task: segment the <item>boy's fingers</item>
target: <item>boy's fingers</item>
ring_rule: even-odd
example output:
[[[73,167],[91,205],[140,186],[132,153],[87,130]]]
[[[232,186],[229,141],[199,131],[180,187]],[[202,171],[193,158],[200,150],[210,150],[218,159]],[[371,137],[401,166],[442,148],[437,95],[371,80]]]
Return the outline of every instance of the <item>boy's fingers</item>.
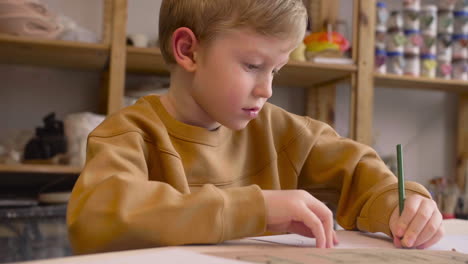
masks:
[[[338,245],[339,243],[339,242],[336,231],[333,231],[333,241],[334,245]]]
[[[409,226],[418,211],[418,209],[421,203],[422,198],[418,195],[414,195],[409,197],[406,200],[404,210],[399,218],[395,234],[399,237],[404,237],[406,234]]]
[[[303,223],[311,230],[314,235],[316,239],[316,247],[319,248],[324,248],[326,245],[326,238],[324,229],[321,220],[312,212],[307,208],[304,208],[303,212],[301,216]]]
[[[423,244],[424,245],[417,246],[418,249],[425,249],[430,247],[439,241],[443,236],[445,232],[442,226],[441,226],[433,237]]]
[[[430,200],[423,200],[419,205],[419,207],[415,213],[415,215],[407,228],[402,240],[402,244],[407,247],[413,247],[416,241],[420,236],[422,231],[430,221],[434,212],[434,208]],[[427,239],[433,236],[436,230],[433,231]]]
[[[393,242],[396,248],[402,248],[402,246],[400,238],[399,239],[396,235],[395,237],[394,235]]]
[[[423,230],[421,231],[420,235],[414,244],[414,246],[418,247],[420,245],[424,244],[430,240],[439,230],[441,228],[442,222],[442,216],[438,210],[434,210],[434,211],[430,220],[425,226]]]
[[[332,248],[333,246],[333,231],[334,233],[333,224],[333,214],[329,208],[319,200],[312,196],[312,201],[307,204],[307,205],[312,212],[321,220],[325,234],[326,243],[325,244],[326,248]]]

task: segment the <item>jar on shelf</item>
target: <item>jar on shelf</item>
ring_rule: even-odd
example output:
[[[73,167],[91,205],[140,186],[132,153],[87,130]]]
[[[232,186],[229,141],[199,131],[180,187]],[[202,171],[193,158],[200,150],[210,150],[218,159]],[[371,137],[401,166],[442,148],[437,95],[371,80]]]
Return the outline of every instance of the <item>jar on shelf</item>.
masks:
[[[387,53],[385,50],[377,49],[376,48],[375,57],[375,62],[374,67],[375,65],[375,72],[382,74],[384,74],[386,73],[386,69]]]
[[[453,39],[452,35],[448,34],[442,34],[438,36],[437,41],[437,56],[438,60],[449,62],[451,62],[452,58],[452,56],[453,50],[452,52],[453,47],[452,42],[453,44]]]
[[[405,62],[404,59],[403,52],[394,51],[392,52],[387,52],[387,72],[393,74],[399,75],[403,75]]]
[[[403,15],[402,11],[395,10],[390,13],[390,16],[388,20],[388,28],[393,28],[402,29],[403,27]]]
[[[468,11],[468,0],[459,0],[456,2],[455,9],[455,10],[460,11]]]
[[[457,34],[459,35],[453,35],[453,56],[451,56],[455,59],[464,59],[468,58],[468,35],[466,34],[460,35],[462,34]]]
[[[468,11],[458,11],[458,10],[453,13],[454,15],[454,33],[457,34],[468,34]]]
[[[439,9],[444,10],[450,10],[450,11],[454,10],[457,0],[439,0],[438,3],[438,5]]]
[[[437,32],[437,12],[438,10],[436,5],[424,5],[421,12],[420,17],[420,25],[422,33],[422,34],[427,35],[436,36]]]
[[[438,26],[437,26],[439,35],[440,34],[452,34],[454,29],[454,19],[453,12],[449,10],[439,10],[438,13]]]
[[[375,45],[377,49],[386,49],[386,42],[387,30],[378,29],[376,30]]]
[[[421,54],[436,54],[437,49],[436,46],[436,40],[437,40],[436,36],[430,35],[423,35],[422,38]]]
[[[419,20],[420,15],[420,11],[406,9],[403,11],[404,21],[404,29],[413,30],[419,30],[420,28],[420,18]]]
[[[456,80],[460,80],[467,81],[468,79],[468,63],[467,59],[454,59],[452,65],[453,63],[453,79]]]
[[[385,2],[377,2],[377,21],[376,25],[377,27],[382,26],[386,27],[388,21],[389,15],[389,13]]]
[[[419,11],[421,8],[421,0],[404,0],[403,3],[404,9],[409,10],[414,10]]]
[[[423,40],[421,34],[419,30],[404,30],[404,34],[406,39],[404,47],[404,51],[405,53],[418,54],[420,53],[420,50],[423,43]]]
[[[451,62],[444,61],[438,60],[437,63],[437,70],[436,74],[437,78],[448,80],[450,80],[452,77],[452,66]]]
[[[420,62],[420,58],[419,54],[411,53],[405,53],[404,56],[404,75],[407,75],[416,77],[420,76],[420,67],[421,69]]]
[[[434,78],[436,77],[437,65],[436,55],[434,54],[424,54],[422,55],[421,56],[421,76],[430,78]]]
[[[388,32],[386,44],[387,51],[391,51],[402,52],[404,51],[405,43],[406,45],[407,40],[403,32],[403,30],[395,28],[391,28]]]

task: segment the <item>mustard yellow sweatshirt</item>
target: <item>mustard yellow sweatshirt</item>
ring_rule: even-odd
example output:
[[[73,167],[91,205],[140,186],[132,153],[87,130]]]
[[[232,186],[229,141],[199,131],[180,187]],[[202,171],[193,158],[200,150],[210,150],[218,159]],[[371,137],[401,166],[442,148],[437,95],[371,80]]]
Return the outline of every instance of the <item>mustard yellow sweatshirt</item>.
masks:
[[[222,126],[214,132],[179,122],[170,116],[161,103],[158,96],[153,95],[142,98],[135,104],[109,117],[89,135],[86,165],[75,185],[68,207],[67,221],[70,240],[74,251],[78,254],[171,245],[217,243],[227,240],[263,234],[266,230],[266,211],[261,189],[305,189],[323,201],[336,206],[337,221],[344,228],[391,234],[388,225],[390,215],[398,201],[396,178],[371,148],[340,136],[327,124],[305,117],[294,115],[270,104],[266,104],[258,117],[243,130],[233,131]],[[430,198],[429,193],[418,183],[406,182],[407,193],[415,192]]]

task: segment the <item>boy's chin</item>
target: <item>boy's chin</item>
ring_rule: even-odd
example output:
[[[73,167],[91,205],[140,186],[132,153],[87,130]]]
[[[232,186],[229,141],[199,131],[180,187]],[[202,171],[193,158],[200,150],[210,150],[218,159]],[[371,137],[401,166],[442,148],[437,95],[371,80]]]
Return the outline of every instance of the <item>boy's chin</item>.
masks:
[[[244,129],[249,123],[252,120],[247,120],[249,121],[239,121],[234,123],[226,124],[222,124],[226,127],[232,130],[236,131]]]

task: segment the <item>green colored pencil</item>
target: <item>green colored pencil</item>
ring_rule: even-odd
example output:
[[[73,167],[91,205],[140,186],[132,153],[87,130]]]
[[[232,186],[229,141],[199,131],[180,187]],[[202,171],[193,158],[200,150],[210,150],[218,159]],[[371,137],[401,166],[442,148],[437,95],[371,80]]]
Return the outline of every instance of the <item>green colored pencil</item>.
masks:
[[[397,144],[397,153],[398,173],[398,183],[399,203],[399,214],[401,215],[403,211],[404,207],[405,197],[404,175],[403,163],[402,148],[401,144]]]

